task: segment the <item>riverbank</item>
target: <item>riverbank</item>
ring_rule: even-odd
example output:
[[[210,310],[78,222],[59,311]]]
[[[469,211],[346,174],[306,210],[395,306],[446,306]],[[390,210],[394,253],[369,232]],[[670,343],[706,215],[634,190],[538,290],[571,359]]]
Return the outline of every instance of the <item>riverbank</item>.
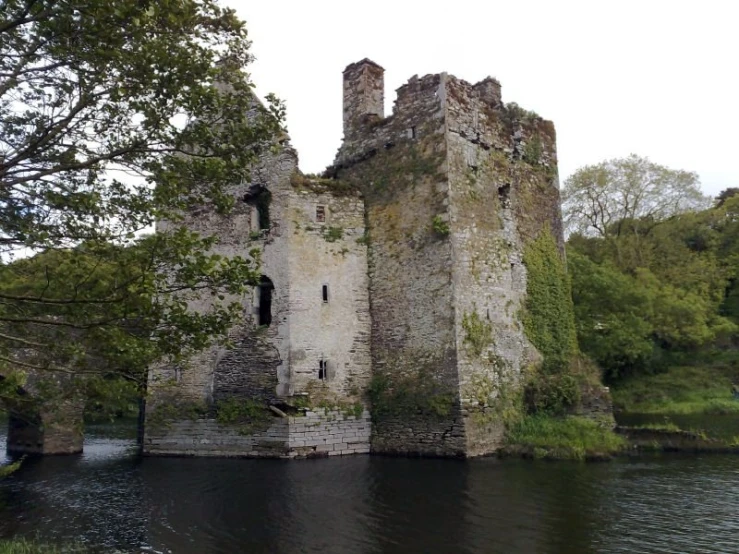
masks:
[[[507,434],[507,444],[499,454],[503,456],[519,456],[538,459],[591,460],[606,460],[623,452],[628,446],[625,438],[613,432],[610,426],[579,416],[553,417],[541,415],[528,415],[513,425]]]
[[[711,366],[683,366],[670,368],[667,372],[651,375],[643,375],[627,379],[613,385],[611,390],[615,412],[675,415],[680,414],[703,414],[708,415],[739,414],[739,399],[734,398],[732,387],[739,378],[739,371],[733,367]]]

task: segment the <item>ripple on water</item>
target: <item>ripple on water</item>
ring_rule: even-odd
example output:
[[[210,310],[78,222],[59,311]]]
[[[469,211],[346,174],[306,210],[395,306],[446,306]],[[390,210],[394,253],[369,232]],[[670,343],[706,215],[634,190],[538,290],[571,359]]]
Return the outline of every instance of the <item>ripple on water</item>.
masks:
[[[0,484],[0,536],[39,535],[50,540],[67,540],[139,551],[183,553],[259,553],[384,554],[425,552],[465,554],[562,552],[567,554],[644,552],[675,553],[739,552],[734,540],[739,534],[739,465],[735,456],[670,456],[596,464],[533,462],[487,459],[470,461],[401,459],[366,457],[293,462],[266,460],[139,458],[131,437],[108,438],[92,432],[83,455],[29,459],[19,473]]]

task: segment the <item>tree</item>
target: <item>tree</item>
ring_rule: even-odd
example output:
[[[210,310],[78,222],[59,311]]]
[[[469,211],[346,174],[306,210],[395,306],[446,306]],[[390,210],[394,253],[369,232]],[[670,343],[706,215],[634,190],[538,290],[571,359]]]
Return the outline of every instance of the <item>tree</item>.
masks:
[[[637,286],[635,280],[607,263],[599,264],[568,247],[568,268],[571,278],[578,340],[581,348],[602,368],[607,379],[613,379],[635,370],[643,369],[650,359],[653,348],[651,337],[654,330],[652,323],[652,309],[649,292]]]
[[[623,243],[615,243],[617,239],[631,241],[635,252],[640,254],[640,238],[649,233],[655,224],[677,214],[708,207],[711,201],[700,192],[697,173],[668,168],[632,154],[627,158],[611,160],[579,169],[565,181],[562,193],[564,218],[569,232],[600,236],[613,245],[621,259]]]
[[[727,200],[736,196],[739,192],[739,188],[735,187],[729,187],[729,188],[722,190],[716,198],[716,207],[722,207]]]
[[[248,257],[223,258],[209,253],[217,238],[192,233],[182,226],[182,212],[208,206],[225,214],[236,201],[227,187],[249,179],[249,166],[279,139],[284,108],[273,98],[265,108],[255,100],[245,67],[251,60],[244,22],[212,0],[4,0],[0,23],[0,375],[7,383],[22,370],[65,372],[72,375],[116,373],[141,382],[148,364],[165,356],[174,360],[221,339],[241,312],[233,297],[256,278],[255,261]],[[220,299],[207,314],[188,311],[188,298],[207,292]],[[160,218],[169,221],[166,232],[142,236]]]

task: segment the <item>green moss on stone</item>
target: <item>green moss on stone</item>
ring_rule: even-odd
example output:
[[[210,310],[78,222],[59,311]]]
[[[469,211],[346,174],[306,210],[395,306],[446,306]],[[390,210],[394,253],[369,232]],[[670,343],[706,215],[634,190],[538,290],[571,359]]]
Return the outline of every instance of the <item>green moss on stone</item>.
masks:
[[[441,419],[450,415],[454,406],[454,396],[451,392],[447,391],[421,370],[411,375],[393,375],[392,379],[388,374],[375,374],[371,380],[368,392],[372,405],[372,416],[375,421],[396,417],[411,417],[416,416],[440,418]]]
[[[465,332],[463,342],[474,356],[480,357],[484,351],[492,342],[492,324],[483,320],[476,311],[463,314],[462,326]]]
[[[220,424],[237,426],[240,433],[246,435],[266,430],[269,426],[273,418],[268,408],[264,403],[253,399],[230,398],[216,403],[216,421]]]

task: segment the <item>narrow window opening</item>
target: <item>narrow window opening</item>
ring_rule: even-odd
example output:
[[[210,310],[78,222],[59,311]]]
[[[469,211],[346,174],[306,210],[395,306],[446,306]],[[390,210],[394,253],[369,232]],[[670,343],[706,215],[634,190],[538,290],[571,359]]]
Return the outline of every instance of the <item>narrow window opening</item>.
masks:
[[[324,284],[322,287],[322,299],[324,303],[328,303],[329,299],[328,290],[328,285]]]
[[[252,206],[256,209],[257,221],[259,230],[269,230],[270,226],[270,205],[272,196],[270,192],[265,186],[260,184],[251,186],[246,194],[244,199],[248,205]]]
[[[326,215],[325,206],[319,204],[316,208],[316,222],[320,223],[324,223],[325,221]]]
[[[259,303],[258,310],[258,326],[269,326],[272,321],[272,297],[274,286],[271,280],[265,276],[261,276],[258,288],[258,299]]]
[[[318,376],[320,380],[326,380],[328,376],[327,375],[327,364],[326,360],[322,359],[319,362],[319,369]]]

